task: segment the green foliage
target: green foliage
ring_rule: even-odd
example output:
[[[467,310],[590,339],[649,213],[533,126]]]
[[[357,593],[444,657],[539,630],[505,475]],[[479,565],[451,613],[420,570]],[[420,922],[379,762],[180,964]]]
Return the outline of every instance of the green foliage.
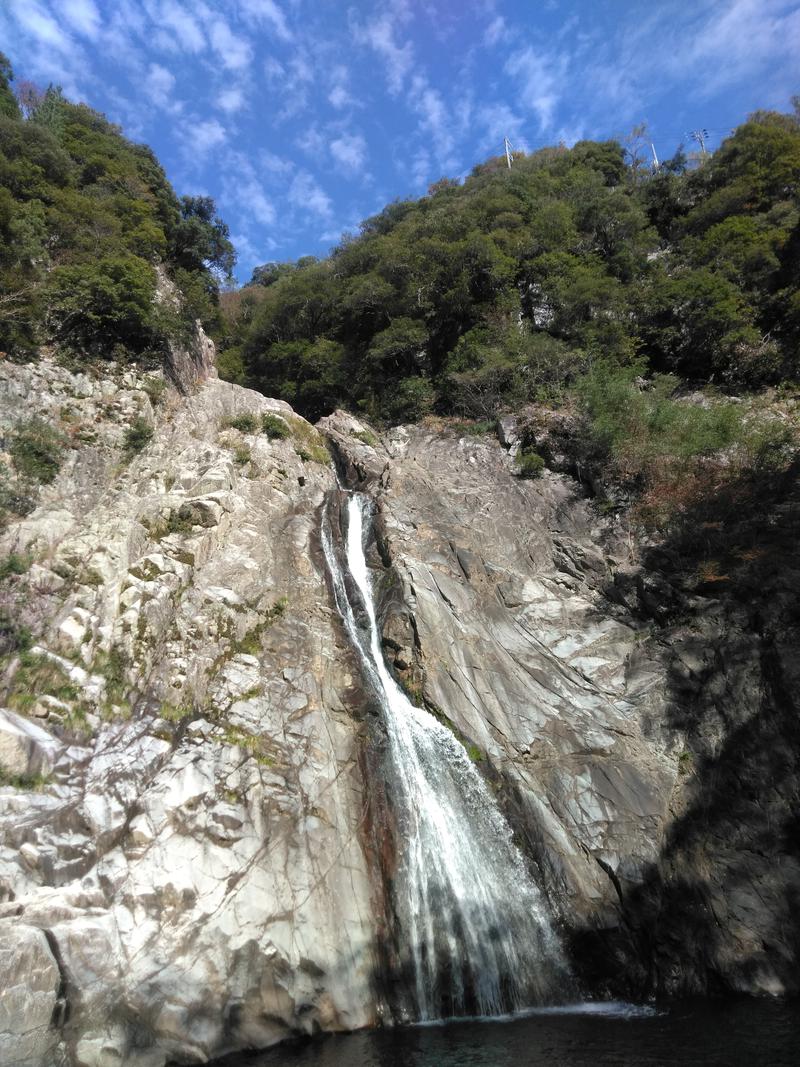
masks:
[[[20,712],[27,712],[42,695],[49,695],[66,703],[78,701],[80,697],[79,690],[66,674],[66,669],[62,664],[31,650],[29,643],[20,651],[19,662],[7,700],[9,706]]]
[[[38,792],[50,783],[50,777],[45,775],[13,775],[0,768],[0,786],[10,787],[19,791]]]
[[[577,392],[591,419],[592,432],[597,443],[606,450],[621,469],[633,475],[640,473],[647,464],[660,462],[664,457],[686,460],[722,451],[741,439],[744,427],[739,406],[722,401],[704,405],[677,400],[674,396],[679,381],[671,375],[658,375],[649,383],[637,382],[637,367],[619,368],[601,361],[578,384]]]
[[[104,355],[117,345],[138,357],[146,353],[161,359],[168,340],[179,326],[186,333],[198,317],[212,327],[218,324],[217,275],[228,275],[235,258],[225,228],[209,198],[186,198],[179,202],[152,152],[146,146],[130,143],[114,125],[87,106],[69,102],[57,86],[42,92],[27,84],[22,115],[10,90],[11,69],[4,57],[0,61],[0,349],[16,360],[28,359],[42,341],[54,340],[79,348],[84,356]],[[152,308],[155,263],[164,263],[183,295],[181,320]]]
[[[4,658],[11,654],[27,652],[31,647],[33,640],[29,629],[16,620],[11,618],[5,609],[0,608],[0,657]]]
[[[195,527],[202,524],[203,516],[199,509],[189,503],[185,503],[176,508],[171,509],[167,515],[145,524],[151,537],[157,541],[174,534],[184,536],[192,533]]]
[[[0,562],[0,582],[14,575],[20,575],[26,573],[30,567],[32,561],[30,557],[21,555],[17,553],[12,553]]]
[[[0,529],[11,517],[28,515],[36,505],[36,495],[28,481],[15,477],[11,473],[4,465],[0,464]]]
[[[58,267],[51,274],[48,285],[49,321],[54,332],[62,342],[107,354],[115,343],[139,355],[159,341],[154,300],[156,279],[154,269],[139,257],[128,255],[103,258],[96,263],[70,267]]]
[[[370,447],[375,448],[379,444],[378,439],[375,434],[368,430],[364,430],[360,431],[356,431],[353,436],[360,441]]]
[[[257,432],[259,428],[259,419],[255,414],[249,413],[243,413],[226,418],[222,423],[223,427],[236,429],[244,433],[252,434]]]
[[[64,441],[61,434],[40,418],[35,417],[17,424],[8,449],[17,471],[24,478],[39,484],[51,484],[55,479],[63,458]]]
[[[154,430],[150,423],[142,416],[136,416],[131,423],[126,429],[124,437],[124,448],[127,453],[131,455],[135,454],[143,450],[153,437]]]
[[[142,383],[142,388],[149,398],[151,403],[154,407],[158,406],[161,402],[167,387],[166,379],[153,376],[147,376]]]
[[[243,749],[247,755],[261,765],[271,767],[275,765],[275,759],[264,751],[265,739],[249,733],[243,729],[232,725],[227,725],[223,733],[223,739],[225,743]]]
[[[413,422],[432,412],[435,398],[435,393],[432,383],[422,376],[411,376],[398,380],[391,395],[384,395],[380,405],[380,413],[392,423]]]
[[[108,652],[99,654],[96,658],[92,666],[93,673],[102,675],[105,680],[105,699],[108,710],[113,706],[127,708],[126,694],[127,690],[127,680],[126,676],[128,664],[126,657],[121,648],[116,645],[112,645]]]
[[[168,722],[179,723],[191,717],[193,713],[193,707],[188,704],[177,706],[165,701],[160,707],[158,713],[159,718],[163,719]]]
[[[252,452],[249,446],[238,443],[235,443],[231,446],[234,462],[239,466],[245,467],[252,459]]]
[[[178,266],[190,271],[201,271],[208,264],[226,278],[230,277],[236,261],[235,251],[229,239],[230,230],[217,214],[213,199],[206,196],[182,196],[180,202],[180,219],[174,229],[172,237],[173,256]]]
[[[785,469],[793,451],[792,432],[783,421],[762,416],[759,412],[717,397],[683,398],[677,395],[678,379],[668,375],[656,375],[650,382],[636,377],[636,368],[621,368],[600,362],[578,383],[577,392],[588,418],[583,440],[610,477],[637,491],[636,515],[645,525],[663,528],[698,507],[698,502],[726,496],[730,487],[754,481],[768,473]]]
[[[0,115],[15,118],[19,117],[19,108],[10,83],[13,78],[13,73],[10,62],[4,53],[0,52]]]
[[[217,371],[222,380],[241,385],[245,383],[246,378],[244,364],[242,360],[240,351],[236,348],[230,347],[219,353],[217,360]]]
[[[252,627],[239,639],[232,643],[232,650],[234,654],[260,655],[262,648],[262,636],[273,624],[283,617],[288,607],[288,599],[283,595],[265,612],[259,622]]]
[[[517,476],[524,479],[533,479],[541,477],[545,467],[545,463],[543,457],[533,450],[527,449],[523,449],[517,458],[516,471]]]
[[[295,450],[304,462],[313,462],[325,465],[330,464],[331,456],[327,449],[325,440],[315,428],[303,420],[296,417],[289,417],[293,438],[295,442]]]
[[[261,430],[270,439],[284,439],[291,436],[291,429],[281,417],[271,413],[266,413],[262,416],[261,423]]]
[[[637,129],[626,144],[587,142],[518,155],[510,172],[501,156],[478,166],[464,182],[442,181],[417,201],[395,202],[362,224],[360,236],[346,238],[327,260],[264,265],[230,305],[222,346],[232,351],[230,375],[271,395],[284,398],[312,420],[342,404],[383,423],[419,419],[431,412],[485,420],[530,401],[560,402],[591,364],[601,358],[623,368],[641,360],[648,371],[671,372],[728,389],[751,389],[799,375],[800,339],[800,127],[794,117],[758,112],[729,138],[706,165],[690,169],[681,149],[654,175],[642,163],[643,130]]]

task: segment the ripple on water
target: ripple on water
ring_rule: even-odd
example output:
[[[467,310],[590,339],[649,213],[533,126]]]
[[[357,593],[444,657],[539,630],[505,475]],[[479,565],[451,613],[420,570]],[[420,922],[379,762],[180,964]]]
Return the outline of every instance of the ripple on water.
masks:
[[[283,1045],[263,1053],[229,1057],[219,1063],[229,1067],[491,1067],[796,1067],[800,1062],[800,1007],[799,1003],[762,1000],[737,1000],[724,1002],[682,1002],[666,1006],[593,1001],[531,1010],[492,1020],[470,1019],[324,1037]]]

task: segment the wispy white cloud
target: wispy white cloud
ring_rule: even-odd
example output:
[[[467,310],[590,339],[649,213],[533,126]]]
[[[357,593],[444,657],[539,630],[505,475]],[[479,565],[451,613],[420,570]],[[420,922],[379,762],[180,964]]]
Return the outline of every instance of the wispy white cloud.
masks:
[[[274,56],[269,56],[264,60],[263,67],[264,75],[267,82],[270,86],[277,87],[286,76],[286,70],[283,64]]]
[[[62,53],[73,53],[75,49],[75,44],[71,37],[48,12],[43,6],[38,3],[27,0],[11,0],[10,8],[23,31],[35,40],[37,44],[43,45]]]
[[[220,109],[229,114],[235,113],[243,109],[247,102],[247,100],[244,89],[238,86],[232,86],[223,90],[217,95],[216,104]]]
[[[261,150],[258,154],[258,162],[261,169],[273,175],[284,176],[289,173],[294,169],[294,164],[290,160],[268,150]]]
[[[497,154],[502,150],[503,138],[507,136],[517,150],[525,151],[527,144],[523,132],[525,124],[524,118],[516,113],[505,103],[482,104],[477,110],[476,123],[482,133],[478,142],[480,151]]]
[[[203,32],[194,16],[175,0],[145,0],[145,9],[150,19],[159,44],[168,50],[180,50],[193,54],[197,54],[205,50],[207,43]]]
[[[315,79],[314,65],[303,51],[299,50],[282,62],[274,56],[270,56],[265,59],[263,66],[264,75],[269,86],[278,97],[282,106],[274,112],[275,121],[281,122],[296,116],[304,111],[308,105],[311,87]]]
[[[240,7],[245,17],[253,22],[268,24],[277,38],[283,41],[289,41],[293,39],[293,35],[288,25],[285,15],[277,3],[272,0],[240,0]]]
[[[204,120],[190,120],[185,122],[179,131],[180,136],[187,154],[196,159],[202,159],[225,142],[227,138],[226,130],[216,118]]]
[[[727,0],[710,4],[703,27],[686,35],[679,53],[669,48],[658,57],[678,78],[689,72],[703,94],[708,95],[767,66],[788,60],[794,63],[796,73],[800,47],[800,5],[789,0]]]
[[[518,82],[520,102],[537,116],[540,129],[544,131],[551,127],[555,111],[560,99],[559,87],[564,84],[566,64],[565,58],[557,53],[548,54],[538,51],[530,45],[511,54],[505,65],[505,71]]]
[[[419,149],[414,155],[411,166],[411,175],[414,185],[418,188],[425,187],[430,183],[431,177],[431,161],[429,153],[423,149]]]
[[[247,40],[233,32],[227,22],[220,18],[212,20],[209,29],[209,34],[212,46],[224,67],[231,70],[240,70],[249,66],[252,58],[252,48]]]
[[[510,39],[510,33],[505,18],[498,14],[485,29],[483,37],[484,42],[487,46],[492,47],[499,43]]]
[[[262,236],[254,239],[252,232],[239,231],[231,234],[231,239],[238,252],[240,263],[248,264],[250,269],[254,266],[268,261],[270,252],[277,247],[276,242],[270,238]]]
[[[330,151],[333,158],[346,174],[352,174],[362,170],[367,159],[367,145],[363,136],[359,134],[345,133],[330,142]]]
[[[264,225],[270,225],[274,224],[276,216],[275,208],[265,193],[262,187],[256,180],[251,178],[240,184],[238,190],[238,201],[244,211],[248,213],[260,223]]]
[[[385,12],[378,17],[363,25],[356,23],[353,30],[355,42],[370,47],[383,60],[389,89],[393,95],[397,95],[402,89],[405,81],[413,66],[414,58],[413,46],[409,40],[400,45],[396,40],[397,12]]]
[[[321,159],[326,149],[326,139],[320,131],[317,125],[313,124],[298,134],[295,141],[296,146],[307,155]]]
[[[148,70],[144,86],[147,96],[157,107],[177,114],[182,108],[182,103],[173,100],[172,95],[176,80],[173,74],[163,66],[155,63],[151,63]]]
[[[140,42],[147,36],[148,19],[145,13],[139,4],[133,0],[123,0],[116,5],[113,14],[104,27],[100,42],[103,53],[117,63],[122,64],[131,71],[141,72],[146,66],[146,53]]]
[[[0,10],[0,30],[4,30],[4,35],[25,42],[26,57],[24,71],[26,76],[46,84],[52,82],[60,85],[70,97],[80,98],[83,86],[92,81],[91,63],[83,48],[76,38],[55,19],[44,4],[22,0],[7,0],[7,10],[10,16],[8,24],[3,28],[2,21],[5,11]]]
[[[62,20],[76,32],[92,41],[96,41],[100,33],[101,25],[100,14],[94,0],[61,0],[58,6],[59,14]]]
[[[250,157],[242,151],[233,151],[226,154],[226,166],[223,175],[223,202],[237,212],[240,228],[246,223],[272,227],[276,220],[276,209],[272,200],[266,193],[259,175]]]
[[[436,159],[438,166],[446,170],[454,170],[458,165],[456,149],[469,127],[471,103],[468,97],[454,101],[450,107],[442,92],[432,87],[424,75],[414,74],[408,95],[409,106],[419,119],[419,130],[421,135],[429,139],[431,155]]]
[[[351,105],[352,99],[347,89],[341,85],[335,85],[331,90],[328,96],[329,103],[338,110],[343,109]]]
[[[302,169],[295,176],[289,188],[288,195],[289,202],[297,208],[314,214],[324,218],[330,217],[332,213],[332,202],[311,173]]]
[[[355,106],[356,102],[348,89],[349,75],[349,69],[341,64],[337,64],[330,70],[331,89],[328,95],[328,101],[335,109],[340,110]]]

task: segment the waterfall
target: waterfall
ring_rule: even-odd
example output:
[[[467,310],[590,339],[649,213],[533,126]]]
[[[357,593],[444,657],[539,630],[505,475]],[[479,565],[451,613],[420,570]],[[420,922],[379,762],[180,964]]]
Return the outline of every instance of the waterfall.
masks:
[[[569,986],[568,972],[543,899],[512,839],[511,831],[490,792],[458,738],[426,710],[416,707],[398,685],[385,663],[364,547],[371,507],[369,498],[352,492],[347,497],[346,568],[335,550],[327,513],[323,522],[322,541],[337,604],[348,634],[360,658],[366,682],[379,703],[386,734],[386,784],[396,825],[397,870],[389,887],[399,935],[408,954],[411,1001],[403,1011],[422,1020],[469,1014],[496,1015],[557,999]]]

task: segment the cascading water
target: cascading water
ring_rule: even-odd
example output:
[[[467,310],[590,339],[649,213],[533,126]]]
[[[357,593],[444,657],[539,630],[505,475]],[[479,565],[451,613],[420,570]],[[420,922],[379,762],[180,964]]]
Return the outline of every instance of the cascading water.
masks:
[[[366,679],[380,704],[387,738],[386,781],[396,825],[397,870],[391,882],[393,908],[410,960],[413,1003],[404,1011],[423,1020],[465,1014],[496,1015],[559,998],[572,984],[542,898],[512,840],[511,831],[485,784],[454,734],[426,711],[413,705],[393,678],[384,660],[364,548],[365,524],[371,505],[367,497],[354,493],[347,496],[346,572],[335,550],[326,508],[322,539],[337,604],[349,636],[360,657]],[[347,590],[354,582],[359,598]]]

